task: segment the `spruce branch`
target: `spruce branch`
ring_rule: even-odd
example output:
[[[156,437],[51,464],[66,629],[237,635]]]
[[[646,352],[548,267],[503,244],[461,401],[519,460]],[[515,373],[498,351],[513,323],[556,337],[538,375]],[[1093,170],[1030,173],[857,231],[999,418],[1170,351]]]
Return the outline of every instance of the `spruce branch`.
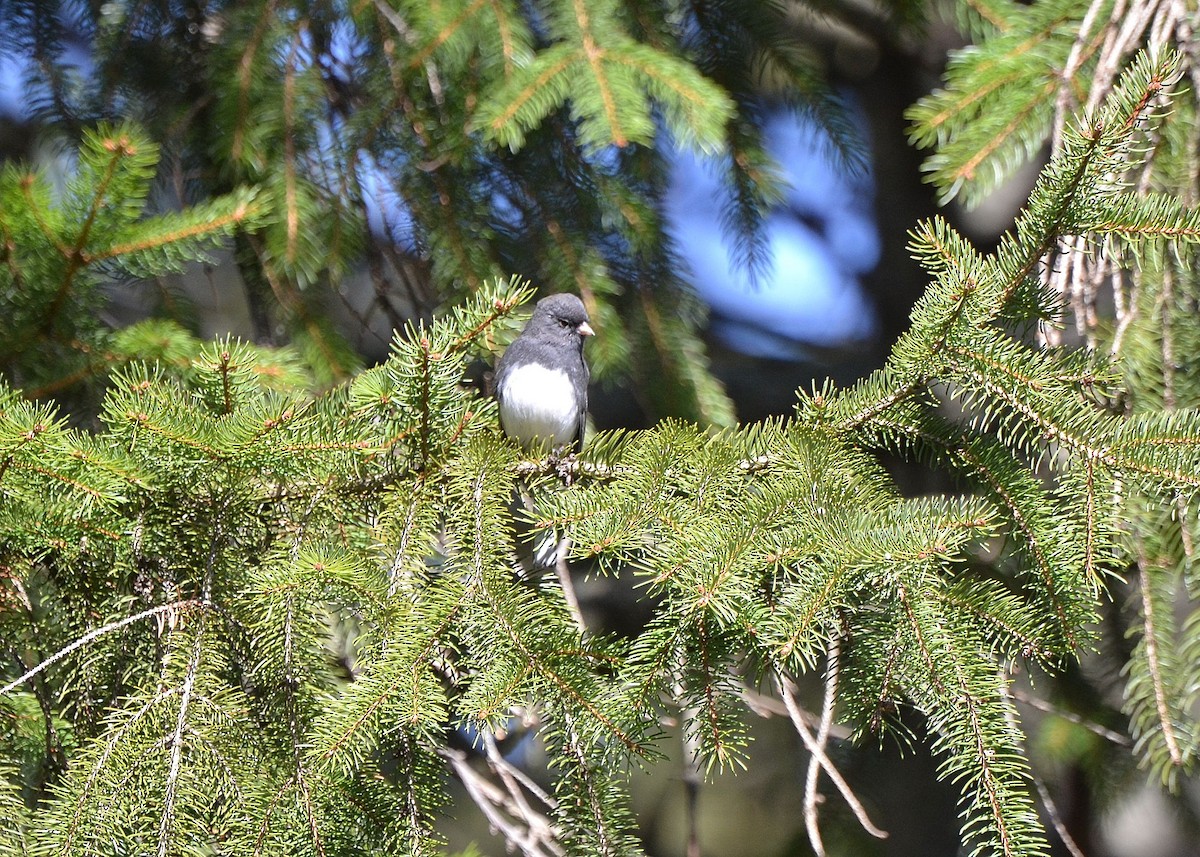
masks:
[[[63,834],[63,847],[60,853],[65,854],[70,852],[76,840],[76,832],[80,826],[90,820],[88,816],[93,806],[87,802],[91,792],[98,784],[110,760],[129,734],[162,703],[178,694],[181,688],[172,686],[165,689],[149,699],[136,711],[126,714],[116,728],[111,729],[102,751],[97,757],[78,793],[68,826]]]
[[[159,827],[157,857],[167,857],[170,851],[175,817],[175,805],[185,736],[197,673],[200,667],[202,654],[203,628],[202,624],[196,630],[192,647],[179,693],[179,704],[175,728],[166,739],[166,745],[169,751],[169,765],[163,789],[163,804]]]
[[[1139,638],[1125,683],[1138,754],[1170,781],[1191,765],[1200,613],[1177,624],[1167,604],[1197,586],[1191,513],[1200,474],[1200,399],[1183,364],[1199,347],[1188,323],[1196,215],[1130,165],[1179,150],[1169,125],[1155,119],[1173,85],[1173,57],[1139,58],[1111,99],[1063,132],[1063,143],[1010,236],[985,256],[938,219],[915,230],[911,246],[933,281],[884,369],[849,390],[813,389],[791,418],[719,431],[671,420],[645,431],[602,434],[577,459],[529,462],[499,436],[494,407],[464,382],[469,362],[508,338],[524,288],[483,281],[505,256],[475,236],[518,245],[543,226],[547,285],[573,288],[617,331],[601,361],[615,369],[643,342],[655,374],[679,385],[678,411],[724,420],[727,403],[703,366],[691,307],[676,313],[673,287],[631,289],[645,268],[590,240],[585,218],[601,215],[658,265],[651,194],[602,175],[578,147],[634,137],[652,104],[742,154],[755,147],[727,122],[708,128],[689,96],[715,85],[741,99],[745,80],[718,59],[757,43],[778,6],[736,22],[739,3],[705,5],[732,28],[695,47],[701,71],[684,63],[674,24],[645,10],[653,37],[636,44],[621,3],[551,3],[535,54],[522,6],[455,1],[364,9],[391,29],[365,53],[364,102],[392,107],[346,122],[361,139],[397,139],[396,180],[438,277],[479,294],[434,321],[401,328],[386,363],[319,397],[297,358],[225,340],[202,347],[175,332],[143,328],[124,341],[89,325],[93,265],[78,269],[58,313],[79,358],[116,365],[95,433],[66,428],[66,418],[0,390],[0,563],[47,618],[0,617],[56,655],[6,676],[4,695],[36,679],[43,722],[76,738],[71,765],[46,801],[35,847],[93,854],[134,836],[164,852],[193,834],[198,847],[262,853],[300,848],[327,854],[430,849],[447,770],[460,778],[496,829],[525,853],[635,853],[626,766],[657,754],[665,712],[681,712],[693,784],[746,757],[746,670],[773,677],[785,712],[810,751],[803,808],[813,849],[822,851],[816,798],[824,770],[870,832],[877,832],[828,758],[835,713],[869,731],[889,729],[901,704],[924,714],[945,778],[961,788],[965,846],[1023,856],[1045,851],[1027,751],[1003,664],[1035,659],[1053,669],[1088,644],[1103,585],[1120,574],[1139,586]],[[237,143],[238,170],[264,187],[173,218],[146,217],[139,157],[108,176],[99,156],[71,206],[57,206],[43,181],[4,186],[36,209],[0,206],[5,282],[45,286],[42,304],[20,304],[38,326],[84,222],[91,259],[167,271],[243,214],[267,230],[249,239],[277,300],[306,325],[297,284],[325,268],[308,228],[327,209],[312,142],[315,85],[331,82],[307,57],[327,35],[318,15],[273,16],[251,7],[223,23],[244,28],[217,112],[231,130],[209,149]],[[1037,275],[1056,248],[1069,255],[1123,252],[1144,267],[1125,284],[1115,364],[1031,344],[1012,327],[1057,319],[1067,289],[1091,289],[1088,271],[1068,266],[1048,282]],[[964,110],[990,109],[996,70],[1022,81],[1041,47],[1087,70],[1106,45],[1062,28],[1084,5],[1055,0],[1024,21],[1001,3],[978,5],[976,27],[1016,52],[984,59]],[[624,639],[594,635],[571,605],[570,561],[632,576],[650,619]],[[1063,91],[1058,78],[991,121],[957,167],[978,170],[1015,148]],[[511,501],[518,478],[537,496],[535,528],[559,537],[558,582],[517,577]],[[554,761],[550,790],[504,757],[492,732],[533,707],[530,724]],[[878,459],[881,450],[955,476],[962,494],[909,499]],[[469,131],[511,85],[522,150],[506,156]],[[1145,28],[1178,28],[1175,7],[1140,2],[1132,29],[1100,28],[1115,46]],[[800,709],[795,680],[825,665],[825,694],[817,722]],[[551,164],[565,169],[586,213],[571,213],[539,178]],[[561,93],[522,90],[562,53]],[[481,756],[456,751],[446,733],[462,726],[480,734]],[[500,191],[533,229],[502,221],[490,201]],[[477,112],[454,100],[459,83],[484,105]],[[99,184],[113,207],[90,207]],[[25,237],[46,252],[20,256]]]
[[[627,36],[609,4],[590,4],[575,0],[563,0],[548,18],[548,26],[558,41],[518,68],[485,97],[473,121],[493,141],[519,151],[525,144],[527,135],[570,98],[573,115],[580,120],[580,139],[586,149],[595,150],[610,144],[622,148],[632,143],[650,143],[655,128],[649,113],[648,96],[664,104],[664,117],[676,138],[706,150],[721,147],[724,125],[733,115],[733,102],[720,88],[686,63],[649,45],[636,43]]]
[[[955,774],[964,791],[964,840],[971,843],[977,835],[981,840],[976,848],[992,845],[1005,855],[1044,854],[1046,844],[1022,781],[1028,779],[1028,764],[1019,751],[1019,732],[1012,729],[1007,712],[1011,709],[1001,691],[1007,680],[987,675],[990,664],[973,649],[970,638],[958,639],[947,632],[951,619],[924,601],[917,590],[900,585],[897,592],[913,644],[930,682],[914,694],[939,733],[934,747],[944,752],[943,775]]]
[[[1168,655],[1160,649],[1160,642],[1167,640],[1162,625],[1167,622],[1166,617],[1160,615],[1159,608],[1166,605],[1156,603],[1156,587],[1150,578],[1155,565],[1147,555],[1139,536],[1135,534],[1135,542],[1139,545],[1137,558],[1141,600],[1141,616],[1143,624],[1142,640],[1149,680],[1153,693],[1153,707],[1156,726],[1152,731],[1146,730],[1138,737],[1143,740],[1150,735],[1156,742],[1160,736],[1172,767],[1181,768],[1187,763],[1176,724],[1175,703],[1168,698],[1168,671],[1164,662]],[[1173,773],[1165,773],[1163,777],[1169,781],[1173,778]]]
[[[45,333],[53,323],[66,297],[73,285],[76,274],[85,263],[84,248],[88,246],[92,229],[101,210],[108,206],[110,187],[125,159],[136,155],[139,147],[125,134],[110,135],[101,130],[93,138],[92,144],[84,153],[85,163],[98,174],[82,221],[70,246],[59,245],[67,263],[61,281],[46,310],[39,332]]]
[[[194,609],[212,609],[201,599],[184,599],[154,607],[94,629],[42,661],[0,689],[0,696],[4,696],[54,664],[100,637],[147,618],[164,614],[171,616]]]
[[[199,621],[192,633],[193,637],[191,650],[180,687],[178,711],[174,729],[166,739],[169,750],[168,768],[163,789],[163,800],[158,835],[158,857],[167,857],[171,848],[171,840],[175,823],[175,806],[185,738],[195,685],[204,653],[203,645],[206,628],[206,614],[201,614]],[[214,525],[209,539],[210,543],[202,581],[200,585],[200,602],[206,605],[211,603],[217,564],[225,538],[219,523]]]
[[[1072,857],[1084,857],[1083,853],[1066,826],[1055,802],[1042,778],[1035,772],[1031,770],[1030,776],[1044,810],[1049,817],[1056,833]],[[1006,719],[1009,729],[1016,734],[1021,731],[1016,719],[1015,707],[1009,706],[1006,710]],[[1015,700],[1016,696],[1011,687],[1006,686],[1004,693],[1010,698]],[[1005,676],[1001,674],[1000,679],[1003,685]]]

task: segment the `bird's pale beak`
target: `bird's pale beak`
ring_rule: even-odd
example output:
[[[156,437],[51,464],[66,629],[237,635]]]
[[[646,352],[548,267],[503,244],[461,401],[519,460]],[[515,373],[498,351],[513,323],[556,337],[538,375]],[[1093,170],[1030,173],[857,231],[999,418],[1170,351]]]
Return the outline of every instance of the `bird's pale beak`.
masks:
[[[587,322],[583,322],[578,325],[577,329],[580,334],[584,336],[593,336],[595,333],[591,326]]]

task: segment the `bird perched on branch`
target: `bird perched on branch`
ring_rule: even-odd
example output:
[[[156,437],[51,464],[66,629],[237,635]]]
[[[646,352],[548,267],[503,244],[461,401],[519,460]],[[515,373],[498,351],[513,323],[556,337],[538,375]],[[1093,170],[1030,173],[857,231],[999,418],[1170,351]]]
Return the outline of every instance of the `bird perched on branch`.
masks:
[[[554,455],[582,450],[586,422],[589,370],[583,356],[585,338],[594,334],[583,302],[572,294],[554,294],[541,299],[520,335],[511,343],[496,365],[495,388],[503,433],[519,442],[527,452]],[[521,544],[516,553],[524,577],[533,580],[542,569],[556,567],[564,596],[581,625],[582,619],[565,561],[568,542],[548,531],[532,544]],[[514,504],[532,512],[535,504],[526,487],[518,480]],[[515,527],[519,542],[528,534],[528,524],[517,517]],[[563,481],[569,484],[571,476],[562,471]]]
[[[584,338],[594,335],[585,306],[579,298],[570,294],[555,294],[538,301],[532,316],[520,334],[510,345],[497,363],[495,379],[501,425],[506,435],[516,440],[529,452],[578,451],[582,449],[587,413],[589,370],[583,356]]]

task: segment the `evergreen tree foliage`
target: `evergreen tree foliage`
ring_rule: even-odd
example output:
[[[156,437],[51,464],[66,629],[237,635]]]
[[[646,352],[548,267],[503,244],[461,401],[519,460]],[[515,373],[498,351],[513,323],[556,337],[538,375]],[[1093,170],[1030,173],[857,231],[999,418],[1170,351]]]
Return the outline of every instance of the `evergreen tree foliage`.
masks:
[[[724,152],[738,191],[729,224],[740,233],[747,261],[762,266],[761,211],[779,184],[753,121],[770,97],[809,107],[836,132],[844,153],[855,152],[816,57],[796,49],[787,28],[789,5],[777,0],[705,0],[696,3],[552,0],[539,4],[505,0],[254,2],[137,4],[41,3],[6,0],[0,4],[0,50],[31,57],[30,97],[42,115],[73,136],[97,122],[127,118],[139,122],[168,155],[164,165],[182,206],[251,185],[259,190],[260,217],[238,241],[237,255],[261,344],[287,340],[304,349],[341,355],[346,349],[320,309],[349,266],[365,255],[372,263],[378,297],[373,307],[399,328],[407,317],[429,317],[499,277],[521,275],[548,291],[579,292],[607,338],[591,350],[597,378],[633,377],[651,419],[671,414],[718,425],[733,422],[731,402],[709,372],[697,330],[705,314],[690,293],[661,227],[662,139],[707,152]],[[80,41],[89,47],[95,73],[82,76],[69,58]],[[896,20],[912,16],[905,3],[894,3]]]
[[[658,225],[651,132],[660,121],[678,141],[726,152],[738,182],[733,214],[753,262],[755,213],[773,189],[749,121],[755,83],[784,81],[835,128],[838,120],[804,60],[777,37],[782,6],[737,2],[670,4],[373,3],[355,6],[230,4],[175,32],[175,8],[110,4],[79,11],[99,50],[94,81],[48,80],[45,107],[80,123],[79,155],[65,187],[12,166],[0,173],[0,295],[6,317],[0,419],[0,852],[7,854],[435,854],[453,775],[512,847],[526,854],[639,854],[628,782],[667,750],[663,724],[678,720],[699,768],[714,776],[748,765],[750,697],[778,694],[820,771],[853,800],[826,752],[827,721],[814,739],[796,707],[796,678],[823,677],[827,710],[869,742],[921,715],[945,779],[960,791],[963,845],[974,854],[1049,853],[1012,681],[1018,670],[1058,675],[1100,644],[1112,593],[1133,594],[1136,644],[1125,665],[1124,694],[1138,759],[1174,788],[1196,765],[1200,638],[1193,564],[1200,423],[1193,408],[1195,198],[1191,100],[1180,94],[1188,57],[1163,49],[1138,55],[1121,76],[1085,49],[1106,5],[974,3],[963,22],[980,43],[950,68],[947,90],[914,109],[915,133],[940,144],[932,175],[946,193],[981,194],[1050,136],[1055,150],[1017,223],[992,254],[981,254],[940,218],[917,226],[910,242],[931,283],[884,367],[853,387],[804,391],[791,418],[738,427],[709,373]],[[497,272],[531,272],[546,289],[580,291],[606,332],[594,365],[676,390],[662,410],[694,418],[596,436],[578,459],[527,460],[500,435],[493,405],[467,378],[513,337],[531,290]],[[303,349],[342,347],[316,320],[310,293],[364,247],[358,165],[385,162],[414,215],[416,243],[445,302],[435,319],[402,325],[386,362],[330,386]],[[170,321],[111,331],[99,319],[106,282],[173,271],[234,232],[245,279],[297,333],[297,349],[195,338]],[[526,574],[516,557],[547,533],[562,539],[577,570],[633,574],[650,619],[628,638],[588,629],[573,608],[570,574]],[[53,58],[65,22],[38,4],[0,3],[14,25],[3,34]],[[168,214],[152,198],[153,178],[188,163],[218,195]],[[954,475],[958,492],[907,497],[881,461],[886,454]],[[180,68],[185,95],[116,73],[120,53],[157,51]],[[1091,276],[1090,263],[1115,282],[1116,324],[1096,322],[1095,289],[1070,292],[1057,272]],[[553,769],[538,781],[507,758],[503,741],[511,735],[544,745]],[[137,92],[153,142],[132,125],[96,124]],[[1065,307],[1077,317],[1078,343],[1051,341]],[[1054,89],[1077,72],[1099,95]],[[1072,71],[1042,90],[1040,64]]]
[[[947,67],[946,86],[910,110],[913,141],[937,149],[926,162],[930,178],[946,198],[958,195],[972,205],[1048,143],[1059,154],[1076,144],[1064,130],[1071,115],[1080,111],[1098,131],[1104,119],[1098,107],[1116,87],[1119,73],[1143,45],[1160,58],[1176,55],[1173,75],[1145,92],[1146,106],[1158,114],[1169,98],[1171,121],[1139,118],[1126,144],[1110,151],[1093,187],[1083,189],[1079,218],[1046,251],[1038,274],[1046,290],[1069,307],[1073,330],[1041,329],[1040,339],[1054,345],[1073,335],[1117,368],[1123,381],[1109,408],[1123,417],[1123,451],[1151,442],[1183,454],[1199,393],[1192,368],[1197,294],[1195,247],[1198,155],[1194,132],[1198,108],[1193,23],[1182,8],[1170,3],[1088,3],[1069,0],[1026,8],[1006,3],[961,5],[961,21],[976,40]],[[1125,505],[1113,533],[1122,562],[1120,592],[1127,592],[1132,610],[1117,617],[1135,643],[1129,660],[1111,665],[1125,674],[1124,701],[1141,759],[1171,788],[1194,769],[1197,750],[1195,710],[1200,618],[1194,560],[1196,527],[1190,492],[1151,467],[1135,479],[1129,467],[1115,486]],[[1175,434],[1177,441],[1151,440],[1158,431]],[[1114,307],[1111,319],[1098,309],[1107,303]]]
[[[919,226],[911,241],[932,282],[886,366],[849,390],[827,386],[802,395],[793,418],[715,432],[673,420],[646,431],[603,434],[574,462],[525,461],[499,433],[493,405],[463,382],[470,363],[510,336],[529,290],[492,282],[437,321],[398,332],[389,361],[319,395],[295,355],[223,339],[187,350],[188,338],[110,374],[96,431],[72,426],[58,409],[5,388],[0,406],[4,669],[5,777],[0,799],[16,821],[0,841],[9,853],[436,853],[447,770],[465,776],[455,735],[472,734],[490,749],[519,711],[555,760],[549,787],[527,786],[540,808],[502,828],[525,853],[638,854],[626,792],[632,770],[662,752],[662,718],[685,711],[687,739],[710,774],[746,764],[746,686],[822,670],[839,675],[836,711],[866,734],[888,728],[898,707],[923,712],[945,777],[961,790],[964,841],[974,853],[1046,854],[1010,684],[1013,667],[1032,662],[1054,671],[1092,644],[1106,580],[1137,560],[1146,533],[1125,529],[1131,506],[1152,517],[1190,509],[1200,477],[1197,417],[1187,409],[1122,411],[1118,368],[1088,350],[1043,349],[1013,335],[1014,323],[1053,317],[1060,301],[1035,278],[1040,259],[1064,235],[1175,244],[1190,239],[1195,214],[1171,202],[1128,194],[1110,178],[1157,101],[1178,82],[1177,57],[1139,58],[1102,110],[1068,133],[1013,230],[993,255],[980,255],[940,220]],[[519,574],[511,500],[519,478],[534,500],[531,531],[570,536],[572,557],[601,573],[633,568],[653,617],[632,639],[609,638],[580,626],[569,607],[564,578]],[[1141,755],[1162,768],[1160,742],[1180,754],[1174,770],[1189,770],[1197,747],[1185,707],[1196,660],[1151,638],[1140,647],[1159,672],[1131,672],[1128,684]],[[882,449],[954,471],[965,490],[960,495],[905,497],[874,455]],[[175,264],[226,217],[214,207],[181,214],[183,222],[211,224],[145,256],[147,266]],[[1180,578],[1145,563],[1147,613]],[[1179,708],[1168,733],[1136,699],[1152,691]],[[109,172],[81,170],[79,198],[93,199]],[[8,269],[23,278],[45,277],[14,254]],[[93,157],[126,132],[96,134]],[[155,218],[129,226],[163,234]],[[117,152],[141,164],[140,145]]]
[[[36,395],[54,392],[134,355],[148,358],[147,343],[130,334],[109,336],[101,314],[108,300],[103,287],[112,280],[180,270],[240,227],[253,227],[264,207],[248,187],[178,212],[143,217],[156,175],[159,148],[129,125],[113,127],[102,125],[85,133],[71,178],[59,194],[45,172],[27,172],[11,164],[0,169],[0,260],[5,268],[0,275],[0,313],[5,318],[8,334],[0,348],[0,363],[8,378]]]

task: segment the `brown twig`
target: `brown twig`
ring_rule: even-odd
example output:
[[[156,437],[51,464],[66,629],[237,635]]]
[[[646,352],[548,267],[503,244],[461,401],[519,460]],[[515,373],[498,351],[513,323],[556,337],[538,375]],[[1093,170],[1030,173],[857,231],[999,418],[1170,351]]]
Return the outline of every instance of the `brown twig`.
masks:
[[[864,830],[876,838],[885,839],[889,834],[875,825],[870,819],[865,809],[840,772],[828,758],[823,748],[810,730],[803,711],[797,699],[797,688],[793,681],[782,670],[777,669],[775,675],[777,687],[785,704],[792,722],[803,743],[832,781]],[[819,841],[813,843],[815,849],[820,846]]]
[[[473,766],[466,752],[444,747],[438,749],[439,755],[446,759],[473,801],[483,814],[493,829],[503,837],[509,848],[519,849],[526,857],[563,857],[565,850],[558,840],[560,833],[546,815],[533,809],[525,798],[519,779],[513,775],[514,768],[500,757],[498,751],[489,754],[489,766],[509,787],[502,788]],[[498,756],[503,762],[499,772],[496,760]],[[539,790],[533,794],[544,797],[544,793]]]

